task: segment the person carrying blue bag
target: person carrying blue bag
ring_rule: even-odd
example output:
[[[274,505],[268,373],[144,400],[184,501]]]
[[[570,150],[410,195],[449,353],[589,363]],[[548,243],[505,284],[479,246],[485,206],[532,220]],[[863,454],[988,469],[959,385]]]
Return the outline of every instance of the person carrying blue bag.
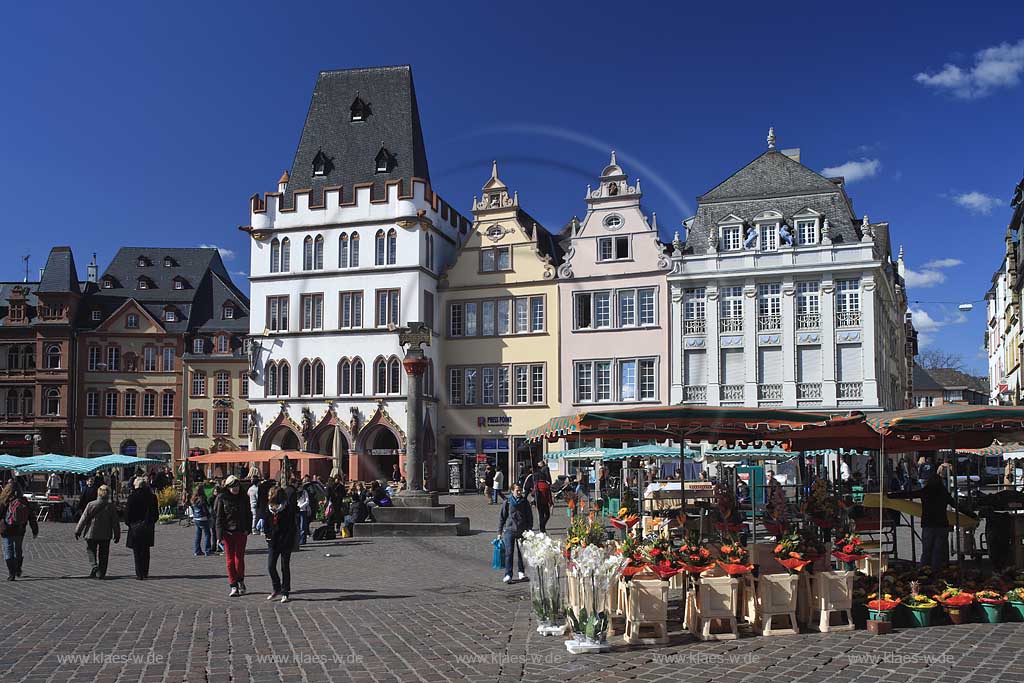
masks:
[[[498,535],[504,547],[505,569],[504,583],[512,582],[513,556],[518,553],[518,580],[522,581],[526,578],[523,558],[518,542],[526,531],[531,530],[533,525],[533,518],[530,504],[523,493],[520,484],[513,484],[510,490],[510,494],[501,507],[499,522]]]

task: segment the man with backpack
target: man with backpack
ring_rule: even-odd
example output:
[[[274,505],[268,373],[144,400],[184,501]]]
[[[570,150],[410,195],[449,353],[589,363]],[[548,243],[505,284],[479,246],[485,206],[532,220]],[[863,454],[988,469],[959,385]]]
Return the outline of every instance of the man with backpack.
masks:
[[[31,526],[34,539],[38,536],[38,524],[20,487],[12,479],[0,492],[0,537],[2,537],[5,561],[8,569],[8,581],[13,581],[22,575],[23,553],[23,542],[27,527]]]

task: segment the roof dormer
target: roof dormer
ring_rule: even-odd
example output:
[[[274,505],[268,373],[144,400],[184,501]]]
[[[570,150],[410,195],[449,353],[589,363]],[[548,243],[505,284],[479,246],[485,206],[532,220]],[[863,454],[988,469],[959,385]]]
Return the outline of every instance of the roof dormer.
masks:
[[[150,278],[145,276],[141,276],[137,278],[137,290],[147,290],[156,288],[154,281]]]
[[[183,276],[177,275],[172,279],[173,285],[174,290],[184,290],[189,288],[189,283]]]
[[[355,122],[365,121],[372,113],[369,104],[364,101],[357,93],[357,94],[350,107],[350,121]]]
[[[163,263],[164,267],[174,267],[178,265],[174,258],[170,256],[164,256]]]
[[[312,161],[313,176],[326,176],[334,169],[332,158],[328,157],[320,148]]]
[[[102,279],[101,284],[101,289],[112,289],[117,287],[117,281],[113,276],[109,275],[105,275]]]
[[[384,145],[383,140],[380,149],[375,158],[375,173],[389,173],[394,167],[394,157]]]
[[[147,267],[152,265],[152,261],[148,257],[144,255],[139,255],[137,259],[137,266],[141,268],[142,267]]]

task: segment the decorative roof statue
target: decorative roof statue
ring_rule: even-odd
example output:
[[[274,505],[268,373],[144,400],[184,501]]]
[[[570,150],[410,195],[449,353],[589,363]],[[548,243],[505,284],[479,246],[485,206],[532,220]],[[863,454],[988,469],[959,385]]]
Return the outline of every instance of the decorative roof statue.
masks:
[[[832,244],[831,233],[831,226],[828,218],[825,218],[823,222],[822,233],[822,244]]]
[[[794,246],[793,232],[791,227],[787,223],[782,223],[780,229],[780,239],[782,245],[789,246]]]
[[[776,144],[776,139],[774,131],[774,127],[770,127],[767,138],[768,149],[774,149]]]
[[[682,256],[683,243],[680,236],[680,232],[678,230],[674,232],[674,237],[672,241],[672,249],[673,247],[672,256]]]
[[[712,229],[709,234],[708,245],[708,253],[714,253],[718,251],[719,241],[718,230]],[[678,235],[678,231],[676,234]]]

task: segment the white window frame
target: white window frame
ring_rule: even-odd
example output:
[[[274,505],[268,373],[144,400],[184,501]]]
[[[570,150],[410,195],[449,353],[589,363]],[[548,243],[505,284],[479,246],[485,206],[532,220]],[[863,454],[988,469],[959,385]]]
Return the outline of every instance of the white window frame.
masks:
[[[796,241],[797,245],[804,246],[816,245],[819,241],[818,218],[796,218],[795,223]]]
[[[596,257],[598,262],[624,261],[632,260],[632,247],[630,237],[627,233],[627,235],[618,235],[602,236],[597,239],[597,248]],[[625,255],[619,256],[619,244],[625,244]],[[605,246],[609,247],[607,257],[605,254]]]
[[[720,250],[730,252],[741,251],[743,246],[743,228],[742,224],[737,223],[735,224],[726,224],[719,227],[720,232],[719,239]]]
[[[757,234],[757,249],[760,251],[768,251],[773,252],[778,250],[779,246],[779,228],[780,224],[777,222],[760,222],[756,224]]]

